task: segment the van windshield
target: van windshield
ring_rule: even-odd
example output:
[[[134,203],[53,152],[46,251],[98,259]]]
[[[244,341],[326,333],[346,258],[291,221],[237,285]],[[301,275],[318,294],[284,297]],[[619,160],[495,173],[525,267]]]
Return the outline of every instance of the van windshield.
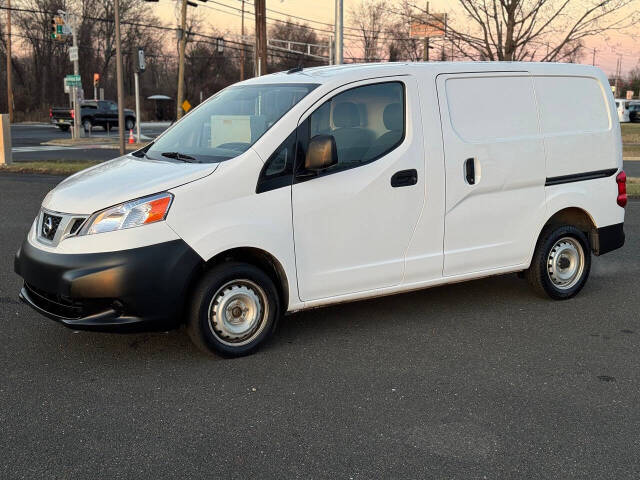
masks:
[[[290,109],[315,88],[318,84],[262,84],[260,85],[240,85],[227,88],[217,94],[191,113],[187,115],[162,137],[155,141],[145,153],[147,157],[156,160],[161,160],[170,158],[181,161],[203,163],[216,163],[236,157],[247,150]]]

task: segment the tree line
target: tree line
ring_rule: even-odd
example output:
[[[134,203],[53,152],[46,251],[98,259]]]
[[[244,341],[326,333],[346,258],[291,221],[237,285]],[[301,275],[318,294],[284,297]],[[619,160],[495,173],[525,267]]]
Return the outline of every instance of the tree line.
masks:
[[[638,21],[637,0],[457,0],[447,16],[445,36],[436,38],[431,44],[430,60],[581,61],[585,55],[584,40],[595,37],[603,38],[611,32],[627,29]],[[42,120],[51,105],[68,105],[68,98],[63,89],[63,78],[73,70],[69,57],[70,41],[62,42],[51,39],[51,20],[57,10],[69,10],[72,3],[65,0],[22,0],[12,13],[14,109],[17,120]],[[427,13],[424,3],[417,4],[410,0],[359,0],[346,11],[345,62],[394,61],[417,61],[423,57],[425,45],[421,38],[411,38],[411,25],[416,22],[437,25],[435,18]],[[163,25],[145,0],[120,0],[120,10],[126,107],[133,106],[133,76],[137,47],[144,47],[148,70],[140,77],[142,97],[160,93],[176,98],[178,43],[175,26]],[[246,78],[253,76],[253,47],[229,31],[223,32],[206,26],[201,14],[188,17],[185,87],[186,99],[196,105],[201,95],[205,98],[240,79],[242,69]],[[78,33],[80,71],[86,99],[93,97],[93,73],[99,73],[107,100],[116,98],[114,8],[112,0],[75,0],[72,5],[81,16]],[[329,34],[308,24],[289,19],[270,24],[267,38],[309,44],[321,44],[327,47],[315,47],[313,54],[329,57]],[[324,60],[304,55],[305,47],[292,42],[289,52],[275,46],[269,48],[268,71],[272,72],[299,66],[307,67],[327,64]],[[1,10],[3,20],[0,24],[0,65],[6,65],[6,10]],[[0,75],[0,111],[7,111],[6,68]],[[622,90],[638,81],[638,68],[626,79],[618,80]],[[152,117],[152,105],[144,104],[149,110],[144,118]],[[217,38],[221,37],[226,39],[221,51]],[[252,15],[247,15],[247,25],[251,25]]]

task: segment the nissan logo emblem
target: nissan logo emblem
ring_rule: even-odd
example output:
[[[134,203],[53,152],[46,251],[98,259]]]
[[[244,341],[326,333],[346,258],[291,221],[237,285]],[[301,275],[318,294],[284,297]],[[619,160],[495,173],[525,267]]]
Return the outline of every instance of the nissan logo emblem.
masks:
[[[43,223],[43,232],[45,236],[51,235],[50,234],[53,228],[53,222],[51,217],[46,217],[46,218]]]

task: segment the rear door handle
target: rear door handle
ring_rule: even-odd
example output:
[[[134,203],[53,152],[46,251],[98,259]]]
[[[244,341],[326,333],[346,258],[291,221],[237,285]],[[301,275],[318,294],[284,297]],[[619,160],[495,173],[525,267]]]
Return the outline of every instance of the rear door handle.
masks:
[[[473,158],[468,158],[465,162],[465,176],[466,182],[470,185],[474,185],[476,180],[475,171],[475,159]]]
[[[402,170],[395,173],[391,178],[391,186],[395,188],[395,187],[399,187],[410,186],[417,184],[418,178],[417,169],[409,169],[407,170]]]

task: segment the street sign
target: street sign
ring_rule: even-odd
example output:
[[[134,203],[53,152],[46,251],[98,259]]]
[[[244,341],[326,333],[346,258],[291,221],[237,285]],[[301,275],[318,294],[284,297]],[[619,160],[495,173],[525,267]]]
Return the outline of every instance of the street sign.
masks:
[[[185,113],[189,111],[192,107],[188,100],[185,99],[183,103],[182,104],[182,108]]]
[[[626,93],[626,99],[628,100],[632,100],[634,95],[634,91],[632,90],[627,90]]]
[[[146,64],[144,52],[143,48],[139,47],[137,52],[137,56],[136,69],[139,73],[143,73],[146,69]]]
[[[433,13],[420,16],[417,20],[412,21],[410,25],[410,38],[425,38],[443,36],[445,35],[446,25],[446,13]]]
[[[66,85],[70,87],[80,87],[81,85],[81,79],[80,75],[67,75],[64,80],[65,84]]]
[[[78,48],[77,46],[73,46],[69,48],[69,53],[70,61],[73,62],[78,60]]]

